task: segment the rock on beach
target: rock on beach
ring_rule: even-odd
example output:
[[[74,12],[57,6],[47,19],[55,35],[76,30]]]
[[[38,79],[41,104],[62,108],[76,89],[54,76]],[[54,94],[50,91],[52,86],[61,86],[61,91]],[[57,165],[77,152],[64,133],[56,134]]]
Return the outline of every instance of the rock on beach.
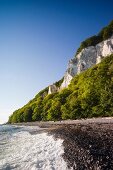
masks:
[[[57,138],[61,137],[60,138],[64,139],[63,145],[64,147],[64,152],[63,156],[64,160],[68,163],[68,167],[73,169],[76,170],[113,170],[113,124],[103,123],[95,123],[93,124],[78,124],[68,125],[64,125],[55,129],[51,129],[50,132]]]

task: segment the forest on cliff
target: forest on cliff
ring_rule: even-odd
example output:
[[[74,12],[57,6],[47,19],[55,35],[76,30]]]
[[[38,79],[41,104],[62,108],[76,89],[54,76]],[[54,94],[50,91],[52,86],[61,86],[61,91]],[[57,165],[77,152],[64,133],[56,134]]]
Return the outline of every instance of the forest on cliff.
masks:
[[[13,112],[13,113],[9,118],[8,122],[11,123],[22,122],[39,121],[60,120],[71,119],[75,119],[91,117],[98,117],[113,116],[113,54],[109,56],[108,55],[105,59],[104,58],[100,64],[94,66],[74,77],[68,87],[64,89],[52,94],[48,94],[48,91],[49,87],[47,87],[41,91],[30,101],[24,106],[21,108]],[[76,53],[77,54],[83,49],[93,45],[94,46],[100,42],[109,38],[113,35],[113,20],[112,20],[109,25],[103,28],[98,34],[89,38],[82,42]],[[62,79],[55,83],[56,87],[60,87],[63,80],[64,79]]]
[[[28,102],[26,105],[19,109],[14,112],[9,118],[9,123],[10,123],[36,121],[44,120],[43,121],[55,120],[53,121],[60,120],[71,119],[75,119],[91,117],[98,117],[113,116],[113,55],[110,55],[105,58],[100,64],[94,66],[74,77],[71,82],[69,86],[59,92],[47,95],[48,87],[36,95],[35,98]]]

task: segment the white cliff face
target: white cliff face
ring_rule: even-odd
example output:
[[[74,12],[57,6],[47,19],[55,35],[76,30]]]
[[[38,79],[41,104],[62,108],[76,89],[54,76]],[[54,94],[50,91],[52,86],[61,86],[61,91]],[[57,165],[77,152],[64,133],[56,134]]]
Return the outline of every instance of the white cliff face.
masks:
[[[50,84],[48,94],[50,94],[54,93],[58,91],[58,89],[55,84],[51,85]]]
[[[67,71],[64,76],[64,79],[61,85],[60,90],[61,90],[68,86],[70,83],[73,77],[71,75],[71,73],[70,75]]]
[[[105,56],[109,55],[113,53],[113,35],[111,38],[96,45],[97,54],[97,58],[96,63],[97,65],[100,61],[101,63],[102,58],[107,57]]]
[[[76,58],[70,60],[68,64],[68,67],[64,76],[64,79],[62,84],[61,85],[60,89],[66,88],[70,83],[70,82],[75,75],[78,74],[94,65],[100,63],[104,57],[108,56],[109,55],[113,54],[113,36],[107,40],[103,41],[95,46],[91,46],[84,49],[76,56]]]

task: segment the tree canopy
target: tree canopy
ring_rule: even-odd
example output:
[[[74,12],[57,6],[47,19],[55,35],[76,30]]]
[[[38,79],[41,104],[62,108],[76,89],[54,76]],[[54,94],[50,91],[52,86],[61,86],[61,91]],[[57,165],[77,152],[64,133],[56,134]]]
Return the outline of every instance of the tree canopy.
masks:
[[[73,78],[69,87],[62,90],[53,94],[48,95],[48,91],[49,87],[47,87],[41,91],[31,100],[24,106],[21,108],[15,111],[9,118],[9,123],[23,122],[34,121],[38,121],[42,120],[44,121],[51,120],[74,119],[90,117],[107,116],[112,116],[113,114],[113,55],[109,55],[111,56],[106,57],[101,63],[89,69],[78,75],[77,75]],[[111,23],[100,31],[99,34],[91,37],[82,42],[79,49],[77,51],[76,56],[81,50],[90,46],[94,46],[98,43],[109,38],[113,35],[113,21],[111,21]],[[59,88],[63,80],[63,78],[57,82],[53,83]]]
[[[107,40],[109,38],[113,35],[113,20],[112,20],[109,25],[103,28],[98,34],[99,35],[95,35],[91,37],[90,37],[81,43],[81,44],[77,51],[75,56],[81,52],[82,50],[82,49],[86,48],[90,46],[94,46],[103,41],[103,40]]]
[[[44,91],[39,92],[30,102],[21,108],[15,111],[9,118],[9,123],[23,122],[32,121],[37,121],[44,120],[42,121],[54,120],[75,119],[91,117],[97,117],[102,116],[100,117],[109,116],[113,116],[113,55],[109,55],[111,56],[106,57],[101,63],[75,76],[72,80],[68,88],[66,88],[56,93],[52,94],[47,94],[43,95]],[[48,88],[46,88],[46,93]]]

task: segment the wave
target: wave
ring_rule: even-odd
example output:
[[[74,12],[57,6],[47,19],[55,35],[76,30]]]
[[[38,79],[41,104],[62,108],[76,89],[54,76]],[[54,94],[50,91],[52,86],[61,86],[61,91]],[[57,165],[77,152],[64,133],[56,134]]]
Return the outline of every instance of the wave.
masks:
[[[55,140],[53,136],[49,135],[46,132],[32,135],[34,134],[29,133],[28,129],[30,130],[30,128],[26,129],[26,131],[24,128],[14,133],[10,134],[10,137],[3,141],[6,143],[2,145],[3,139],[2,142],[0,140],[0,170],[11,170],[9,169],[23,170],[68,170],[66,162],[63,160],[62,155],[64,151],[62,143],[64,141],[60,139]]]

